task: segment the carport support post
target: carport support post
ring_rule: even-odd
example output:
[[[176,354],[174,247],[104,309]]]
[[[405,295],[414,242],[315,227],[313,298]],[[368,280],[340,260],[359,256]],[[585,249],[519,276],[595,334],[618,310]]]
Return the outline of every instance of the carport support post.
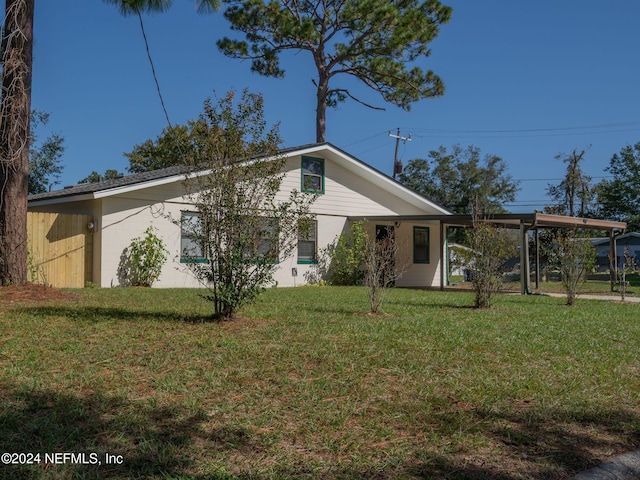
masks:
[[[444,290],[446,279],[446,273],[445,269],[448,269],[448,265],[449,261],[448,256],[448,246],[446,242],[446,238],[448,229],[441,220],[440,223],[440,250],[441,254],[440,277],[440,291]]]
[[[614,291],[617,280],[617,246],[616,237],[613,229],[611,229],[610,234],[610,244],[609,248],[610,262],[610,289],[612,293]]]
[[[540,286],[540,260],[539,237],[539,229],[537,226],[535,229],[535,241],[536,257],[536,261],[535,265],[536,269],[536,290],[539,290]]]
[[[521,286],[521,294],[526,294],[530,293],[530,274],[529,259],[528,236],[527,234],[528,230],[522,220],[520,224],[521,241],[520,258]]]

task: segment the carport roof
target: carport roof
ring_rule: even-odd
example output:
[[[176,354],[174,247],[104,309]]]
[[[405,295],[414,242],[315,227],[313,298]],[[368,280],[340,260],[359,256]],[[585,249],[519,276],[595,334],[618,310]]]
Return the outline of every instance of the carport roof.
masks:
[[[544,228],[581,228],[601,230],[624,230],[628,224],[623,222],[577,217],[572,217],[536,212],[532,213],[516,213],[488,215],[484,221],[499,225],[505,228],[519,228],[523,225],[528,229],[539,227]],[[452,215],[417,215],[350,217],[350,220],[385,221],[438,221],[444,225],[451,226],[473,226],[473,215]]]

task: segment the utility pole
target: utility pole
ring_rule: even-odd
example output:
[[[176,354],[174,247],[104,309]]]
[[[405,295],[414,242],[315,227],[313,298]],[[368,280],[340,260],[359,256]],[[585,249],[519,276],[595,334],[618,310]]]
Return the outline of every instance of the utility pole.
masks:
[[[411,141],[411,137],[410,133],[407,137],[402,137],[400,134],[400,128],[397,129],[397,134],[393,134],[389,131],[389,136],[396,139],[395,151],[394,160],[393,175],[393,179],[396,180],[396,176],[401,173],[403,168],[402,163],[398,158],[398,153],[399,143],[401,139],[405,144],[407,141]]]

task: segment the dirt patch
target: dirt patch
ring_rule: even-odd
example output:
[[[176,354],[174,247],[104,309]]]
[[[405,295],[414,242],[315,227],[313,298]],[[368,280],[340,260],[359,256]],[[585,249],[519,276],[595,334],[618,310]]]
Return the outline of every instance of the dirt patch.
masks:
[[[42,285],[29,284],[22,286],[8,286],[0,287],[0,305],[27,303],[39,303],[53,301],[73,300],[78,297],[75,294],[59,289]]]

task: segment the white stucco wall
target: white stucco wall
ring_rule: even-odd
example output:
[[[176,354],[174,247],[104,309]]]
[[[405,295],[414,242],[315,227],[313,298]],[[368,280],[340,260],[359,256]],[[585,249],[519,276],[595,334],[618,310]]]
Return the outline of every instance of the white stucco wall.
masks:
[[[365,224],[365,229],[370,236],[375,235],[376,225],[395,226],[395,236],[398,252],[396,259],[396,267],[403,272],[395,283],[399,287],[438,287],[440,283],[440,271],[441,265],[439,249],[440,245],[439,222],[414,222],[404,221],[396,222],[372,221]],[[429,263],[413,263],[413,230],[414,226],[429,227]]]
[[[146,192],[155,194],[156,198],[164,196],[160,192],[165,191],[164,200],[150,205],[147,199],[139,199],[130,194],[103,199],[103,212],[100,233],[102,240],[102,267],[100,273],[100,285],[104,287],[120,286],[122,283],[118,273],[121,256],[135,238],[141,237],[149,226],[153,226],[169,252],[167,262],[163,267],[162,272],[154,287],[164,288],[173,287],[199,287],[198,283],[185,265],[180,263],[180,225],[173,222],[179,221],[182,210],[195,210],[182,197],[172,197],[176,193],[172,188],[154,187],[157,192]]]

